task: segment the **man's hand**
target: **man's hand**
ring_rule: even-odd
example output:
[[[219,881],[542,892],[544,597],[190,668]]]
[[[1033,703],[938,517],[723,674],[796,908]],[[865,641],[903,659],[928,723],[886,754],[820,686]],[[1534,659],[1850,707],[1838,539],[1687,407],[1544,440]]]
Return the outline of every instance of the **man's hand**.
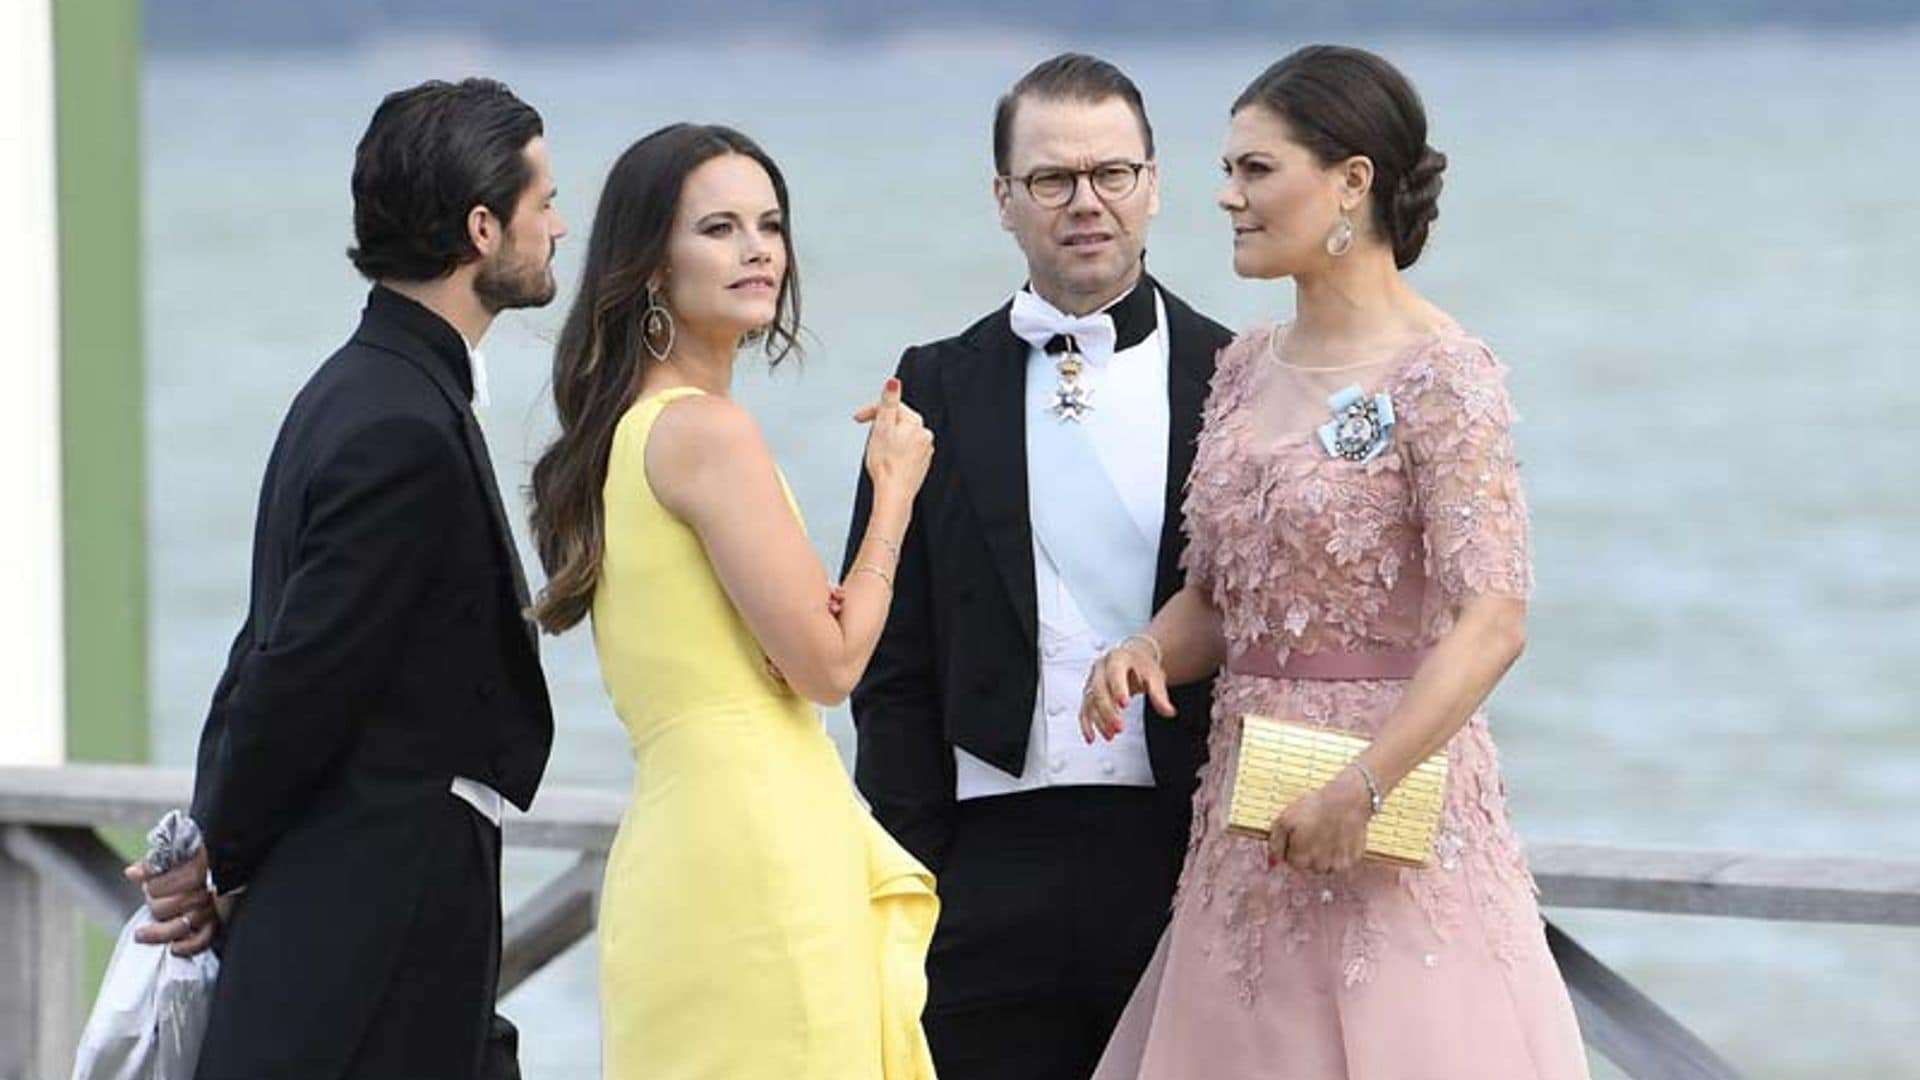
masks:
[[[217,901],[207,886],[207,859],[204,848],[189,861],[162,874],[151,874],[143,861],[127,866],[124,873],[129,880],[140,884],[155,922],[136,931],[135,940],[144,944],[169,944],[174,955],[182,957],[192,956],[208,948],[231,906],[231,898]]]

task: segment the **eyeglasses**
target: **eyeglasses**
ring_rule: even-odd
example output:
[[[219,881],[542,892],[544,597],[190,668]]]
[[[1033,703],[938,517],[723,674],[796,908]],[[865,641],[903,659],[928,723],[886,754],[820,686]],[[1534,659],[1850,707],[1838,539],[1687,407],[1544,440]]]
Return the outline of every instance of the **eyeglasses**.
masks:
[[[1061,208],[1070,203],[1076,194],[1080,177],[1086,177],[1094,194],[1105,202],[1126,198],[1137,188],[1141,173],[1152,167],[1151,162],[1107,161],[1082,170],[1048,166],[1036,169],[1023,176],[1004,175],[1000,179],[1024,186],[1032,200],[1041,207],[1051,209]]]

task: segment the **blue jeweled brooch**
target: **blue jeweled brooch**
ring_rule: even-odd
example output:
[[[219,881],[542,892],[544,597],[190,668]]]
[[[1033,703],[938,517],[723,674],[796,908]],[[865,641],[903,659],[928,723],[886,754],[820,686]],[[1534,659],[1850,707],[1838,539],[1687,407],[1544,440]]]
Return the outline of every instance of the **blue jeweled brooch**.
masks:
[[[1358,386],[1349,385],[1326,399],[1333,412],[1333,419],[1318,429],[1320,441],[1330,456],[1358,463],[1370,461],[1386,449],[1390,443],[1395,420],[1391,399],[1386,393],[1364,394]]]

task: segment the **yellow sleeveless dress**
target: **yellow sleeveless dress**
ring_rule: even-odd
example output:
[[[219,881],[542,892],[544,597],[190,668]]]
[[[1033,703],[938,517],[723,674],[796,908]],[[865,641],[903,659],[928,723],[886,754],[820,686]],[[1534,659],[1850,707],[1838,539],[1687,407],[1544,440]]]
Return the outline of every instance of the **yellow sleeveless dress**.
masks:
[[[645,476],[644,453],[651,426],[669,402],[701,391],[676,387],[634,403],[616,428],[604,491],[605,553],[591,621],[603,679],[632,744],[637,766],[634,793],[610,853],[599,911],[604,1076],[616,1080],[919,1080],[934,1075],[919,1019],[926,995],[924,963],[938,911],[931,875],[880,828],[859,802],[815,707],[768,676],[758,643],[730,603],[695,532],[656,501]]]

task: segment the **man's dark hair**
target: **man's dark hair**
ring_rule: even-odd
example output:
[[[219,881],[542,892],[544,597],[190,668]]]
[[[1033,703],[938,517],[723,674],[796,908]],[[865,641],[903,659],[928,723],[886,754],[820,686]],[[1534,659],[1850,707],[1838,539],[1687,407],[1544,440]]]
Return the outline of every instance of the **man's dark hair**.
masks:
[[[504,225],[510,221],[517,201],[533,177],[523,150],[544,131],[541,116],[502,84],[491,79],[471,78],[455,83],[435,80],[389,94],[376,110],[358,146],[352,178],[355,244],[347,253],[357,270],[370,280],[423,281],[437,279],[479,256],[468,235],[467,216],[475,205],[485,205]]]
[[[1082,53],[1063,53],[1044,61],[1022,76],[997,103],[993,126],[993,150],[996,175],[1007,175],[1015,115],[1020,101],[1025,98],[1098,104],[1116,96],[1124,100],[1136,116],[1142,132],[1147,158],[1154,158],[1154,137],[1139,89],[1121,70],[1107,61]]]

